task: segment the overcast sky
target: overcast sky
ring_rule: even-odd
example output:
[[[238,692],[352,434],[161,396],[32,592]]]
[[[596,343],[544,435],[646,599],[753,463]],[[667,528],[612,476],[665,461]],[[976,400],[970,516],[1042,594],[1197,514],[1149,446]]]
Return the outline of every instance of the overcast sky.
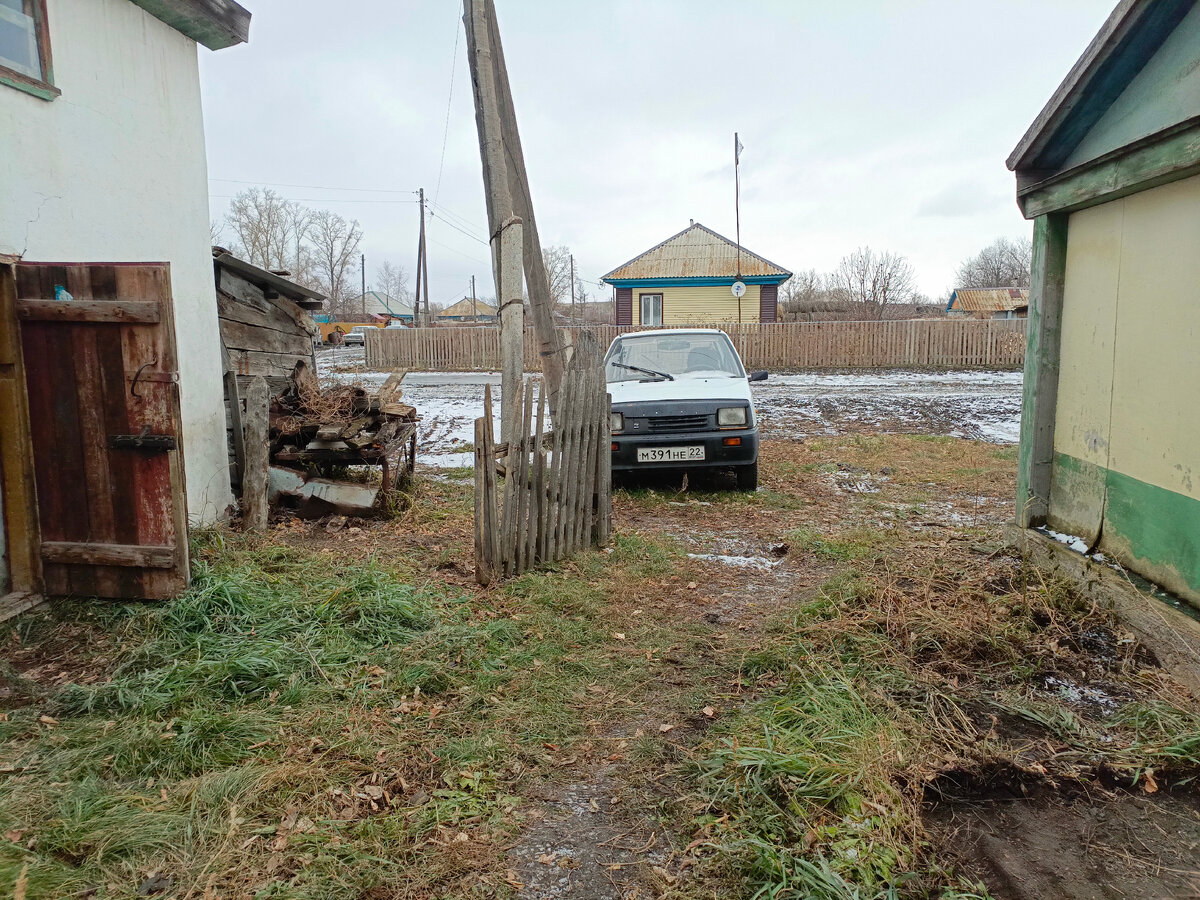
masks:
[[[831,270],[843,255],[862,245],[903,254],[913,262],[922,290],[935,299],[947,295],[957,263],[998,236],[1020,237],[1032,232],[1017,210],[1005,158],[1111,10],[1110,0],[586,0],[495,0],[543,245],[570,245],[582,277],[590,282],[696,220],[730,237],[734,232],[732,133],[742,135],[742,238],[744,246],[792,270]],[[231,196],[249,185],[271,186],[283,195],[357,219],[364,229],[368,287],[384,259],[415,269],[418,187],[426,188],[434,216],[428,225],[431,302],[448,303],[467,295],[472,273],[480,279],[479,296],[491,296],[481,171],[459,0],[240,0],[254,13],[249,44],[201,56],[212,214],[222,220]],[[612,289],[592,284],[595,296],[607,300]]]

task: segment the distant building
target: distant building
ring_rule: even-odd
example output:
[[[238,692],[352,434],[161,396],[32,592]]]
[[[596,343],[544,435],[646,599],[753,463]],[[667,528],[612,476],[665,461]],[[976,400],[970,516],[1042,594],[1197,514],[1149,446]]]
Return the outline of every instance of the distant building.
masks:
[[[947,315],[969,317],[983,319],[1001,319],[1024,318],[1028,315],[1029,293],[1027,289],[1009,288],[958,288],[952,293],[945,309]]]
[[[412,306],[383,292],[370,290],[344,303],[346,313],[362,318],[364,322],[375,321],[375,317],[395,319],[412,322],[414,315]]]
[[[1200,6],[1192,0],[1126,0],[1120,3],[1010,156],[1020,210],[1035,223],[1018,484],[1017,519],[1026,528],[1042,526],[1082,538],[1082,543],[1194,604],[1200,605],[1200,398],[1197,355],[1200,331]]]
[[[495,307],[482,301],[471,298],[465,298],[436,314],[435,318],[437,322],[445,324],[458,324],[478,322],[495,322],[499,314]]]
[[[617,325],[665,325],[706,324],[722,322],[774,322],[778,320],[778,287],[792,276],[791,272],[742,247],[739,253],[736,243],[698,223],[694,224],[608,273],[602,280],[615,287],[615,321]],[[747,290],[739,300],[731,290],[739,275]]]

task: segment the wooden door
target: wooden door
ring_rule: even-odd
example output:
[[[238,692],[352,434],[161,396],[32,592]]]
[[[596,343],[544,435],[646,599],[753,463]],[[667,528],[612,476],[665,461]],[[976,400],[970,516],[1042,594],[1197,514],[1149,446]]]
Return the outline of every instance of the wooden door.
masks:
[[[52,595],[161,599],[177,596],[188,584],[186,516],[178,376],[168,264],[21,264],[17,266],[17,302],[29,413],[45,592]]]

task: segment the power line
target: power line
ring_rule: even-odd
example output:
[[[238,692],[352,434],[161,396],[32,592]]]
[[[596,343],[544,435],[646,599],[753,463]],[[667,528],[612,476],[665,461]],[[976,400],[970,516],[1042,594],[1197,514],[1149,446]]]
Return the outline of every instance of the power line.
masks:
[[[209,177],[209,181],[260,186],[286,187],[297,188],[327,190],[337,190],[353,192],[418,194],[418,190],[341,187],[271,182],[267,181],[250,181]]]
[[[436,204],[437,208],[441,213],[444,216],[454,220],[463,227],[477,234],[481,232],[486,233],[486,229],[479,229],[471,219],[456,212],[441,204]]]
[[[443,216],[435,216],[435,214],[431,209],[430,214],[430,218],[439,218],[442,222],[460,233],[485,246],[490,246],[487,242],[454,224],[451,220]]]
[[[444,168],[453,93],[460,31],[459,26],[460,21],[456,10],[455,40],[452,58],[448,96],[445,119],[443,139],[438,176],[435,188],[434,199],[435,205],[440,194],[440,189]]]
[[[417,204],[418,200],[359,199],[322,197],[318,198],[290,197],[281,198],[288,201],[322,203],[360,203],[383,204],[403,204],[408,203]],[[223,199],[236,199],[235,195],[210,194],[210,198]]]

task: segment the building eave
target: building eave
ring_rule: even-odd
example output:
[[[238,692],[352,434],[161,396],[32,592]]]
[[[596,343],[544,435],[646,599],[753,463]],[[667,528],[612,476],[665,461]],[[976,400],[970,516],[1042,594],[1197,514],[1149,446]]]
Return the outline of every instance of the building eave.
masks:
[[[732,276],[641,278],[626,279],[605,277],[600,280],[614,287],[668,287],[679,286],[732,285],[739,278]],[[792,272],[778,275],[758,276],[744,276],[740,279],[744,284],[753,285],[781,284],[792,277]]]
[[[1033,170],[1037,181],[1058,169],[1162,44],[1166,38],[1192,7],[1194,0],[1121,0],[1095,37],[1026,132],[1007,160],[1008,168],[1019,173]]]
[[[137,5],[179,32],[212,50],[224,49],[248,41],[251,13],[234,0],[131,0]]]

